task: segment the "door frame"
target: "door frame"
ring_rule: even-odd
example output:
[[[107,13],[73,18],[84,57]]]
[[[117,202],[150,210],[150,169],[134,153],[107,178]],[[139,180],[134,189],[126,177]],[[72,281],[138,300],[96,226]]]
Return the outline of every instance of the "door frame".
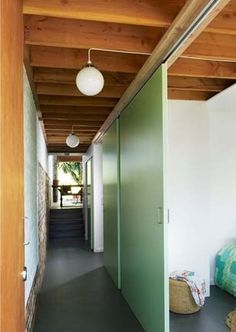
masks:
[[[23,0],[1,0],[1,9],[0,13],[1,17],[1,44],[0,67],[1,73],[0,96],[1,100],[0,121],[0,136],[1,140],[0,151],[0,246],[0,288],[1,292],[0,301],[0,331],[10,332],[14,331],[21,332],[25,332],[25,314],[24,285],[21,273],[24,265],[24,167],[23,111],[23,49],[24,45],[23,24]]]

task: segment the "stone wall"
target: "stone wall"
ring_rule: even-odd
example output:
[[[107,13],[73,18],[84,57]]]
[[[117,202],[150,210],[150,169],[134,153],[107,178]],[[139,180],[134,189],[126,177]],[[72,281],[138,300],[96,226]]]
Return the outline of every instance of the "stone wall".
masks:
[[[34,323],[35,312],[36,310],[37,296],[41,288],[43,279],[44,277],[46,260],[47,248],[48,221],[50,201],[49,200],[49,179],[47,174],[39,162],[38,165],[38,186],[37,190],[38,210],[38,243],[39,257],[39,261],[37,269],[32,286],[28,299],[26,307],[26,332],[32,332]]]
[[[49,195],[49,177],[45,171],[39,163],[38,168],[38,232],[39,240],[38,238],[39,244],[39,269],[40,287],[43,280],[45,268],[47,248],[48,227],[49,213],[50,202]]]

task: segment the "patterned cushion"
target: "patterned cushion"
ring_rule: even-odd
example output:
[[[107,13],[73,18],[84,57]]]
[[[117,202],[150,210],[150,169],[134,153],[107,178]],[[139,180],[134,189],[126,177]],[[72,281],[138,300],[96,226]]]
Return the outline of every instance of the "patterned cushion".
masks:
[[[229,245],[231,246],[227,246],[220,250],[216,257],[215,282],[215,284],[219,287],[228,292],[236,297],[236,245]]]

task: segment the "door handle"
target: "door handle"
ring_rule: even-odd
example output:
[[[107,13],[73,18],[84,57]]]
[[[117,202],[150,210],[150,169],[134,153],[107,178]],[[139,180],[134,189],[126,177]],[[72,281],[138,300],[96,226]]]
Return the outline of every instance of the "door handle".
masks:
[[[25,265],[22,272],[21,273],[22,279],[25,283],[27,280],[28,275],[27,268]]]

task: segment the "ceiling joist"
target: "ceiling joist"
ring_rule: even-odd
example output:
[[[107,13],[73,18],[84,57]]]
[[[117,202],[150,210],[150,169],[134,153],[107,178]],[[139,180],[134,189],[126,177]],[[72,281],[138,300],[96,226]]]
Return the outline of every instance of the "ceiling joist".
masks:
[[[165,31],[165,29],[127,25],[114,24],[98,22],[71,20],[39,16],[32,16],[26,15],[24,20],[25,26],[25,43],[31,45],[48,46],[83,49],[94,48],[102,48],[133,52],[151,52],[161,38]]]
[[[33,46],[31,48],[31,56],[30,60],[31,66],[39,67],[75,69],[80,70],[87,62],[87,51],[83,50],[66,48],[53,47]],[[93,62],[99,70],[103,71],[112,72],[131,73],[136,74],[142,66],[147,58],[147,56],[142,55],[124,54],[120,53],[104,52],[99,51],[93,53],[92,58]]]

